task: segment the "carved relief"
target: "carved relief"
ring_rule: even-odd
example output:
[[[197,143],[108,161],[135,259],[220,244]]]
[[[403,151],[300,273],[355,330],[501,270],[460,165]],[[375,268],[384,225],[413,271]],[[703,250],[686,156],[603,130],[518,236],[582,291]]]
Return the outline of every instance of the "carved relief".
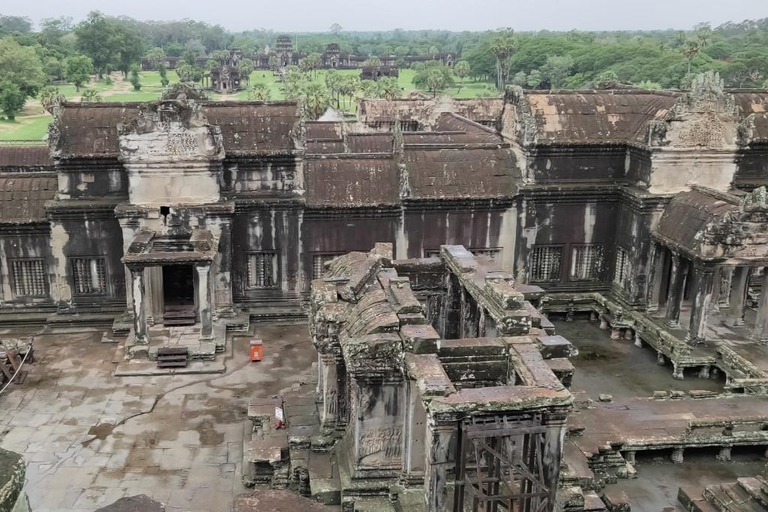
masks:
[[[383,427],[370,430],[361,435],[359,444],[360,448],[358,453],[360,462],[369,462],[393,460],[399,459],[401,455],[402,437],[402,427]]]

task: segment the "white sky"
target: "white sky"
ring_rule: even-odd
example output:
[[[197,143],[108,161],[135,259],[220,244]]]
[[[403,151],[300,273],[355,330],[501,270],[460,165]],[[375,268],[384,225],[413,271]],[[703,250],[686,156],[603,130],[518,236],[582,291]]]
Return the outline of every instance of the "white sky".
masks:
[[[483,30],[508,26],[518,30],[601,30],[688,29],[700,22],[710,22],[715,26],[727,21],[738,21],[768,17],[768,0],[522,0],[390,0],[384,1],[354,0],[131,0],[122,2],[98,0],[30,0],[26,1],[0,0],[0,14],[29,16],[34,22],[45,17],[70,16],[79,21],[91,10],[98,10],[111,15],[124,15],[140,19],[169,20],[187,18],[220,25],[234,31],[263,27],[277,31],[327,31],[331,24],[338,23],[346,30],[388,30],[396,28],[412,29]]]

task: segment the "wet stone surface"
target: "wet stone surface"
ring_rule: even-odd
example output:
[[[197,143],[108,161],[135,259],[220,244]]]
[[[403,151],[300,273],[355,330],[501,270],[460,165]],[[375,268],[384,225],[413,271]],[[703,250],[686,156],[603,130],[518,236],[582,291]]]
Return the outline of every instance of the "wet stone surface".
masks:
[[[34,512],[71,511],[94,511],[123,497],[143,494],[166,505],[168,511],[211,512],[231,510],[235,495],[248,491],[241,483],[243,435],[249,399],[277,395],[306,380],[316,356],[304,324],[255,324],[255,335],[265,341],[265,358],[259,363],[249,363],[247,337],[234,337],[232,349],[221,355],[227,366],[225,374],[139,377],[112,377],[114,345],[101,344],[102,331],[84,329],[36,336],[35,345],[37,362],[29,367],[29,376],[23,386],[12,386],[0,398],[0,447],[22,454],[27,464],[27,491]]]
[[[725,377],[705,379],[699,378],[695,370],[688,370],[683,381],[672,378],[673,369],[670,363],[662,367],[656,363],[656,352],[646,345],[642,348],[636,347],[632,341],[622,338],[618,340],[610,340],[610,330],[601,330],[598,323],[589,322],[585,317],[578,317],[571,323],[553,317],[557,333],[570,340],[579,351],[579,355],[569,359],[576,368],[572,386],[573,390],[586,392],[591,399],[598,400],[600,394],[610,393],[615,400],[634,397],[651,397],[657,390],[676,390],[688,392],[692,390],[704,390],[722,392]]]

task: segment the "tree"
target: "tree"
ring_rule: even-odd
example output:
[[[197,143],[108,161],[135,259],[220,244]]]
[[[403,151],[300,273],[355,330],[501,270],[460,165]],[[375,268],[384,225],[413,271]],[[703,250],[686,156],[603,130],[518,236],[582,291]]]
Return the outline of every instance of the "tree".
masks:
[[[364,61],[363,66],[368,67],[381,67],[382,63],[380,59],[378,58],[379,57],[373,56]]]
[[[79,92],[82,86],[89,81],[91,75],[94,71],[94,67],[90,58],[84,55],[77,55],[69,58],[65,61],[66,70],[65,72],[66,80],[75,85],[77,91]]]
[[[133,87],[134,91],[140,91],[141,87],[140,75],[139,74],[140,69],[137,64],[133,64],[130,69],[130,81]]]
[[[322,66],[322,58],[321,54],[316,52],[312,52],[303,59],[300,64],[302,64],[306,67],[305,71],[312,72],[316,74],[316,70]]]
[[[425,89],[433,93],[434,98],[438,91],[451,86],[454,82],[451,69],[441,63],[435,61],[426,66],[425,70],[417,73],[413,79],[413,84],[420,88]]]
[[[465,77],[470,74],[470,64],[466,61],[463,60],[456,63],[454,67],[454,72],[460,80],[460,84],[458,89],[457,94],[460,93],[461,89],[462,89]]]
[[[338,109],[340,106],[340,94],[341,76],[336,70],[330,69],[326,74],[324,80],[329,92],[332,101]]]
[[[119,71],[123,72],[124,78],[128,77],[132,65],[139,64],[144,51],[144,45],[138,33],[131,27],[124,24],[119,24],[116,29],[116,38],[118,46],[117,58],[115,63]]]
[[[701,48],[699,42],[695,41],[688,41],[684,47],[682,48],[682,52],[688,61],[688,69],[687,74],[690,76],[691,72],[692,61],[700,54]]]
[[[177,66],[175,70],[178,76],[180,81],[187,83],[195,81],[196,72],[194,67],[189,64],[185,62],[180,62]]]
[[[337,36],[341,33],[343,29],[341,25],[337,23],[333,23],[329,29],[331,33]]]
[[[527,84],[530,88],[534,89],[538,88],[541,84],[543,80],[542,74],[539,70],[535,69],[528,74],[527,80]]]
[[[429,49],[428,53],[431,58],[434,59],[436,58],[439,53],[439,49],[435,46],[431,46]]]
[[[567,56],[551,56],[547,58],[546,64],[542,67],[541,72],[545,80],[549,81],[551,89],[556,89],[561,88],[565,79],[570,73],[574,65],[573,57]]]
[[[158,66],[165,61],[166,57],[165,52],[162,47],[154,47],[147,52],[146,56],[149,66],[153,69],[158,69]]]
[[[244,79],[247,84],[250,85],[250,77],[254,69],[253,61],[250,59],[243,59],[238,63],[237,67],[240,73],[241,78]]]
[[[160,62],[157,66],[157,69],[159,73],[162,87],[167,87],[169,83],[169,81],[167,77],[167,70],[164,62]]]
[[[268,61],[268,68],[275,72],[280,68],[280,61],[279,57],[275,54],[271,54],[273,55],[270,55]]]
[[[404,59],[401,58],[396,60],[395,65],[398,69],[407,69],[409,66],[408,62]]]
[[[53,82],[58,81],[65,79],[65,71],[61,59],[53,57],[49,57],[44,60],[43,66],[44,72],[49,82]]]
[[[44,109],[50,112],[53,105],[58,102],[62,102],[65,100],[65,96],[60,92],[58,88],[51,86],[47,86],[40,90],[39,94],[41,105]]]
[[[249,100],[254,101],[266,101],[270,100],[271,92],[267,84],[263,83],[256,83],[249,88],[247,92]]]
[[[424,71],[426,68],[426,66],[424,62],[415,62],[411,64],[411,69],[418,72]]]
[[[94,89],[85,89],[81,97],[81,102],[98,102],[102,101],[102,98],[98,91]]]
[[[504,87],[509,78],[510,66],[510,61],[512,54],[516,51],[517,44],[514,33],[511,29],[506,29],[497,35],[490,44],[490,49],[496,60],[496,81],[497,89],[501,91]]]
[[[15,84],[26,97],[35,96],[45,83],[46,79],[41,60],[33,48],[20,46],[13,37],[8,36],[0,40],[0,81]]]
[[[10,81],[5,80],[0,83],[0,108],[8,120],[14,121],[17,113],[23,109],[27,96],[17,84]]]
[[[316,120],[327,110],[330,105],[330,100],[326,86],[324,84],[317,82],[309,82],[304,85],[302,97],[307,114],[310,119]]]
[[[525,87],[527,84],[527,76],[525,72],[523,71],[519,71],[513,76],[512,80],[512,84],[521,87]]]
[[[93,64],[99,79],[102,77],[108,65],[114,63],[117,59],[120,43],[116,24],[106,18],[98,11],[92,11],[85,20],[80,23],[75,30],[77,37],[77,45],[81,52],[92,59]]]
[[[378,83],[379,87],[379,91],[381,95],[384,99],[391,100],[399,98],[401,94],[401,89],[398,82],[397,78],[391,77],[385,77],[380,79]]]
[[[11,34],[16,34],[21,35],[30,33],[32,30],[32,22],[28,17],[12,16],[8,16],[0,15],[0,35]]]

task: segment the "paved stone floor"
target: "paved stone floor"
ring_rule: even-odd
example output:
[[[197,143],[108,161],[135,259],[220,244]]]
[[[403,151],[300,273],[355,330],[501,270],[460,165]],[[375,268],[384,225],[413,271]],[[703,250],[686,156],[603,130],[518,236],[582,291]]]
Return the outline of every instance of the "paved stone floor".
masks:
[[[169,511],[230,511],[234,496],[248,490],[241,485],[242,447],[248,401],[251,397],[267,398],[307,381],[316,356],[304,324],[258,324],[252,327],[265,344],[265,359],[259,363],[249,363],[247,339],[235,337],[222,356],[227,366],[225,374],[136,377],[112,377],[114,345],[100,343],[105,332],[96,330],[64,331],[37,336],[35,342],[37,362],[30,366],[27,381],[21,386],[12,385],[0,398],[0,447],[23,454],[28,464],[27,489],[34,512],[69,511],[92,511],[123,496],[143,493],[166,504]],[[13,336],[16,331],[1,331],[1,336]]]

